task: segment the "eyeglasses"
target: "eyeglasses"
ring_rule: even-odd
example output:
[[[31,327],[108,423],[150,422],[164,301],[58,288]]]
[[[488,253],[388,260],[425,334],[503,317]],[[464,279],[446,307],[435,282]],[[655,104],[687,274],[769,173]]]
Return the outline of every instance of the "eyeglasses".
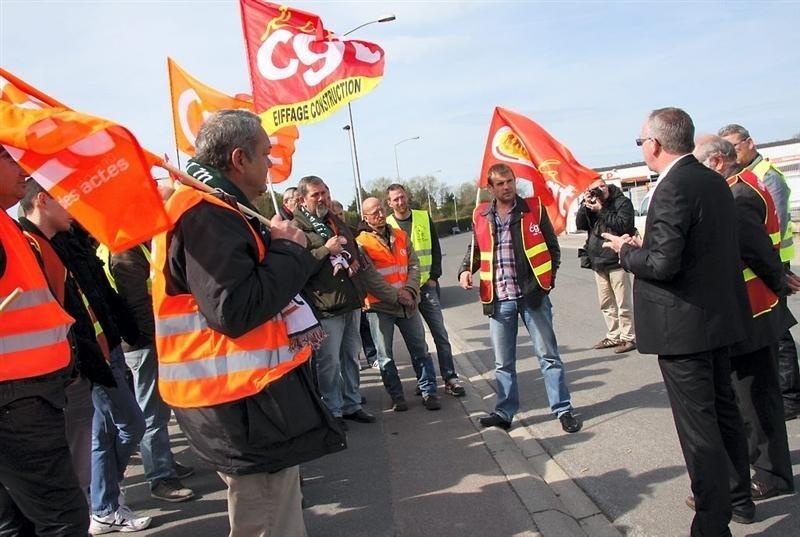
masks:
[[[646,141],[651,140],[655,142],[655,143],[659,143],[657,139],[652,137],[649,137],[645,138],[636,138],[635,140],[636,146],[641,147]]]
[[[383,209],[379,208],[377,209],[371,213],[364,213],[364,216],[369,217],[374,217],[380,215],[384,215],[385,213]]]
[[[737,142],[732,144],[734,147],[735,148],[736,148],[741,144],[745,142],[750,139],[749,137],[747,138],[745,138]]]

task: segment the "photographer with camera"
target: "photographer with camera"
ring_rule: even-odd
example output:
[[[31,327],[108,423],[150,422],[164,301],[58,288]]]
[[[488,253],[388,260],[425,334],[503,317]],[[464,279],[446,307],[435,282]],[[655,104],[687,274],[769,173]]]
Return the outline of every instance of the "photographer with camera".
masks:
[[[636,231],[634,225],[634,211],[632,202],[622,193],[621,189],[598,178],[585,191],[576,218],[576,229],[587,231],[587,241],[579,254],[582,268],[590,268],[594,271],[600,305],[608,330],[606,336],[593,347],[597,349],[613,348],[616,354],[632,351],[636,348],[632,312],[632,291],[630,275],[620,267],[618,254],[612,250],[603,247],[602,233],[607,232],[620,236],[626,234],[633,236]]]

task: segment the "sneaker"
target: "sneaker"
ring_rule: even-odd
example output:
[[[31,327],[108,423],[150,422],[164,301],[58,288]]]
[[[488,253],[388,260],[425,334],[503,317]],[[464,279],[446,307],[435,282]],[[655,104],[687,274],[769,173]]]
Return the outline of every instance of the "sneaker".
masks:
[[[629,341],[621,341],[619,345],[614,348],[614,353],[619,354],[629,352],[637,348],[635,340],[631,340]]]
[[[392,403],[392,410],[396,412],[403,412],[408,410],[407,403],[403,397],[392,398],[393,405]]]
[[[147,516],[141,517],[137,517],[129,508],[122,506],[114,513],[104,516],[92,515],[89,527],[89,533],[91,536],[114,532],[137,532],[145,529],[152,523],[152,518]]]
[[[428,395],[423,395],[423,406],[428,410],[432,411],[441,409],[441,404],[438,396],[434,394]]]
[[[558,417],[564,431],[570,433],[574,433],[578,432],[582,428],[582,424],[574,417],[569,410]]]
[[[616,347],[622,343],[618,340],[613,340],[608,338],[604,338],[592,347],[595,349],[604,349]]]
[[[150,493],[153,498],[174,503],[182,502],[194,498],[195,494],[192,490],[184,486],[178,478],[169,478],[158,481],[157,485],[152,488]]]
[[[175,462],[173,467],[174,467],[176,473],[176,477],[180,480],[182,480],[194,475],[195,471],[193,467],[183,465],[179,463]]]
[[[464,387],[461,386],[457,378],[450,378],[445,384],[445,391],[446,393],[456,397],[463,397],[466,393]]]

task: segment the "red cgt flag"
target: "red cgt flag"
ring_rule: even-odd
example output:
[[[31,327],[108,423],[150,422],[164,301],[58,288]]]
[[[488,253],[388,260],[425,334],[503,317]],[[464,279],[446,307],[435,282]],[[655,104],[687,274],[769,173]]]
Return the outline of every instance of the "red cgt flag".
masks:
[[[546,205],[549,217],[557,235],[565,230],[568,210],[574,199],[579,195],[598,177],[598,173],[580,164],[573,156],[569,149],[556,140],[539,125],[525,116],[497,106],[489,130],[479,182],[479,187],[486,187],[488,170],[493,164],[502,163],[509,165],[518,179],[524,179],[533,183],[533,192]]]
[[[93,236],[116,253],[134,246],[171,227],[155,182],[148,170],[161,159],[144,151],[129,131],[113,122],[73,111],[0,68],[0,142],[14,159],[88,230]]]
[[[374,89],[382,78],[384,67],[384,51],[376,44],[353,40],[341,40],[331,32],[324,29],[321,19],[316,15],[296,9],[257,0],[240,0],[243,29],[253,90],[255,110],[262,117],[265,128],[270,134],[287,125],[309,124],[325,119],[340,107]]]
[[[195,152],[195,141],[201,125],[208,115],[221,109],[242,109],[253,111],[252,98],[248,95],[238,94],[233,98],[202,83],[190,75],[169,57],[168,68],[176,145],[187,155],[193,156]],[[292,170],[292,159],[299,134],[297,127],[289,126],[279,130],[269,137],[271,143],[270,158],[272,165],[269,172],[271,183],[279,183],[289,178]]]

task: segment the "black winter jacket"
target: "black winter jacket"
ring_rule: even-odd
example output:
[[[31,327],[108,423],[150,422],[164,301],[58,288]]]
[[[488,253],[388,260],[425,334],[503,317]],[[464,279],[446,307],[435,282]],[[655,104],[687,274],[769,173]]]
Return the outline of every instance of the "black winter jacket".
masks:
[[[535,308],[539,306],[544,296],[550,293],[540,287],[535,277],[525,254],[519,222],[529,209],[524,199],[517,196],[515,206],[512,210],[510,226],[515,259],[515,265],[518,282],[527,304],[531,307]],[[542,211],[540,226],[551,257],[552,269],[552,287],[555,288],[556,273],[560,265],[560,247],[555,233],[546,211]],[[470,245],[458,271],[459,276],[466,271],[473,273],[480,268],[480,252],[477,246],[477,239],[475,239],[475,247],[472,253]],[[484,314],[488,316],[492,315],[494,311],[494,302],[487,304],[482,304]],[[494,217],[490,214],[487,218],[491,227],[491,233],[495,235]],[[492,211],[494,207],[490,206],[485,210]],[[470,253],[474,255],[470,261]]]
[[[634,235],[636,231],[634,221],[634,211],[632,202],[622,192],[619,188],[613,185],[608,185],[609,195],[599,212],[594,212],[581,205],[576,215],[576,229],[587,231],[587,239],[584,248],[593,269],[597,272],[603,272],[620,267],[618,254],[611,249],[601,246],[605,240],[601,237],[602,233],[608,232],[618,236],[625,234]]]
[[[261,232],[267,252],[264,262],[258,263],[256,240],[242,218],[230,210],[203,202],[190,209],[179,219],[169,237],[167,293],[192,293],[210,328],[230,337],[238,337],[272,319],[301,289],[318,263],[302,246],[286,240],[271,240],[270,233],[255,220],[250,223]],[[278,471],[345,448],[345,436],[315,392],[307,366],[301,366],[273,382],[257,394],[233,402],[202,408],[175,408],[174,412],[194,451],[217,471],[235,475]]]

